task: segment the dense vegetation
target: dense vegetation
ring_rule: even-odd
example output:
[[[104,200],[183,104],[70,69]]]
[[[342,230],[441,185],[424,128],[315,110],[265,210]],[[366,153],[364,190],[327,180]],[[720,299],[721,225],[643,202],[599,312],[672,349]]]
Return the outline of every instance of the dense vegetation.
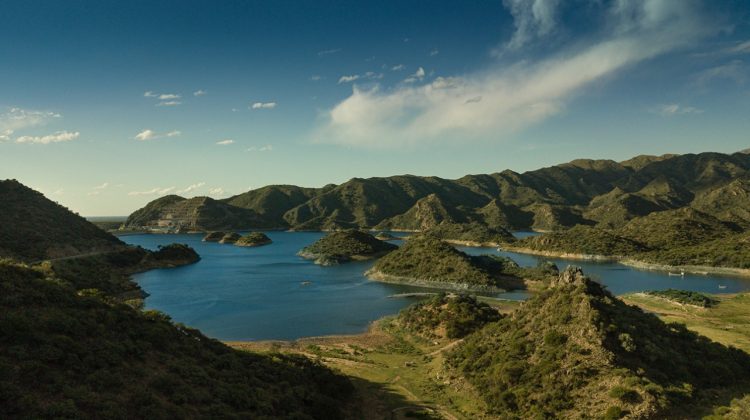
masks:
[[[705,213],[689,208],[675,210],[663,211],[632,219],[618,229],[605,229],[597,227],[579,225],[573,228],[524,239],[513,245],[521,248],[552,252],[597,255],[616,257],[627,257],[650,263],[669,265],[688,265],[737,268],[750,268],[750,232],[743,232],[741,227],[734,223],[723,221]]]
[[[739,350],[715,343],[686,329],[683,324],[665,324],[655,316],[625,304],[577,270],[569,268],[549,289],[533,297],[510,316],[489,325],[466,338],[450,356],[450,364],[461,372],[478,390],[494,413],[503,418],[563,418],[585,414],[594,418],[630,416],[637,417],[665,417],[689,398],[700,396],[714,388],[730,386],[747,382],[750,371],[750,356]]]
[[[219,231],[213,231],[208,233],[203,237],[202,241],[209,242],[219,242],[226,234],[225,232]]]
[[[0,418],[270,418],[312,418],[327,419],[340,417],[339,408],[351,389],[348,381],[305,358],[273,354],[265,355],[237,352],[193,329],[172,323],[166,315],[155,311],[139,312],[126,305],[115,303],[106,296],[85,290],[79,292],[42,272],[4,260],[0,265],[0,386]]]
[[[45,198],[42,194],[27,187],[14,180],[0,181],[0,257],[9,257],[25,261],[35,261],[53,258],[57,258],[86,253],[117,250],[126,247],[123,242],[61,206]]]
[[[515,237],[508,231],[502,228],[491,228],[483,224],[477,222],[465,223],[457,223],[443,222],[425,231],[425,233],[443,240],[455,241],[482,244],[497,245],[505,243],[511,243],[515,241]]]
[[[314,259],[327,264],[344,262],[354,259],[363,259],[377,257],[389,252],[397,248],[397,246],[380,240],[365,232],[354,229],[350,229],[329,233],[325,236],[314,243],[302,249],[298,254],[304,258]]]
[[[241,235],[235,232],[229,232],[231,233],[226,233],[219,241],[219,243],[226,244],[233,244],[237,242],[241,237]]]
[[[703,307],[710,307],[716,304],[717,301],[709,296],[698,292],[692,291],[672,289],[666,289],[668,290],[652,291],[647,291],[646,294],[658,297],[679,303]]]
[[[272,241],[268,236],[261,232],[252,232],[246,235],[245,235],[238,239],[235,243],[236,246],[253,247],[260,246],[270,244]]]
[[[376,263],[368,274],[376,280],[393,281],[401,281],[415,283],[425,282],[435,286],[443,285],[450,288],[486,288],[490,290],[494,288],[509,289],[523,287],[520,279],[505,272],[505,261],[487,256],[470,256],[456,249],[443,241],[428,235],[409,238],[404,245],[380,259]]]
[[[300,230],[332,230],[346,228],[370,228],[402,230],[425,230],[445,221],[453,223],[477,222],[492,228],[554,230],[578,225],[596,225],[603,229],[617,229],[634,219],[656,212],[692,207],[723,221],[750,228],[750,154],[701,153],[681,155],[639,156],[624,162],[579,159],[572,162],[522,173],[507,171],[485,175],[470,175],[454,180],[409,175],[366,179],[354,178],[340,185],[331,185],[318,189],[289,186],[267,186],[224,200],[192,199],[170,196],[154,201],[132,215],[127,222],[128,227],[156,226],[158,220],[170,220],[191,229],[208,230],[216,229],[289,228]]]
[[[441,293],[421,302],[412,305],[401,311],[398,317],[398,322],[404,328],[416,334],[430,338],[435,337],[445,337],[451,339],[462,338],[488,324],[499,320],[501,316],[497,311],[485,303],[478,301],[474,297],[466,295],[448,295]]]

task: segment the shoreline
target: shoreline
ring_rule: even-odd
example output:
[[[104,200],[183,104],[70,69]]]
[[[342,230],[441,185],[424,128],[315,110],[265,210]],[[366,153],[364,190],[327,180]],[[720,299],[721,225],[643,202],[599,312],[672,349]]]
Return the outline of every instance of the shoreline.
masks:
[[[654,263],[638,260],[629,257],[615,256],[608,256],[592,254],[581,254],[551,251],[543,251],[526,248],[512,247],[501,247],[502,251],[564,259],[575,261],[585,261],[618,263],[631,268],[649,271],[656,271],[668,273],[681,272],[693,274],[708,275],[725,275],[746,278],[750,278],[750,269],[746,269],[730,267],[722,267],[691,265],[673,265]]]
[[[473,285],[462,283],[452,283],[418,279],[411,277],[396,276],[383,273],[376,270],[370,269],[364,273],[364,276],[371,280],[385,283],[407,285],[432,289],[470,292],[489,293],[506,293],[508,290],[495,286]]]

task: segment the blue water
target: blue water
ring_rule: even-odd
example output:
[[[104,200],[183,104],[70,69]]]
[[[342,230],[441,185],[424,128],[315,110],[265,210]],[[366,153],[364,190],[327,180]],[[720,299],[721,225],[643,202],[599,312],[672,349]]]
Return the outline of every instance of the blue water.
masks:
[[[171,269],[154,270],[136,275],[135,279],[149,295],[145,302],[147,308],[160,310],[170,315],[174,320],[199,329],[206,335],[223,340],[241,340],[292,339],[311,336],[358,333],[364,331],[373,320],[396,312],[415,301],[411,298],[391,297],[396,294],[426,291],[416,287],[385,284],[367,280],[363,275],[373,262],[354,262],[331,267],[322,267],[296,256],[297,251],[319,239],[324,234],[317,232],[285,232],[273,231],[265,233],[274,241],[269,246],[247,248],[202,241],[202,234],[160,235],[130,235],[121,237],[124,241],[150,249],[174,242],[187,243],[203,257],[197,264]],[[663,273],[637,270],[611,263],[572,262],[583,267],[585,272],[603,283],[616,294],[649,289],[676,288],[717,293],[731,293],[750,289],[750,281],[731,277],[688,275],[684,277],[671,277]],[[539,257],[498,251],[492,248],[460,248],[470,254],[490,253],[508,256],[523,266],[537,265]],[[510,299],[526,299],[527,292],[518,291],[498,296]],[[562,268],[571,262],[552,258]]]

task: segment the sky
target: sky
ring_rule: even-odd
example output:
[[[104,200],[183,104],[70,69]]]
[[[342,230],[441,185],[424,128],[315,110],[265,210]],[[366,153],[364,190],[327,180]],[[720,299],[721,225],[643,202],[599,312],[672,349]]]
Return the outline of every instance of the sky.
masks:
[[[2,0],[0,12],[0,179],[14,178],[84,216],[125,215],[164,194],[224,198],[272,183],[315,187],[365,177],[411,174],[451,178],[510,169],[521,172],[581,158],[624,160],[639,154],[734,152],[750,146],[750,2],[742,0],[662,0],[308,1]]]

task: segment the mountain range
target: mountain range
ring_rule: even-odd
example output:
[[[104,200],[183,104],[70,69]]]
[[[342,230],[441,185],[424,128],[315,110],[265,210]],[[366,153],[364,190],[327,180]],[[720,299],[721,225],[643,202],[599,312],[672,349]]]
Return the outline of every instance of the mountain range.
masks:
[[[493,228],[516,230],[554,230],[582,224],[611,229],[622,227],[630,220],[656,212],[691,207],[724,221],[746,227],[750,225],[750,154],[738,152],[733,154],[709,153],[654,156],[641,155],[625,161],[580,159],[558,165],[521,173],[508,170],[487,175],[467,175],[456,180],[408,175],[371,178],[354,178],[340,185],[328,185],[321,188],[305,188],[288,185],[271,185],[221,200],[204,197],[187,198],[171,195],[156,199],[130,215],[123,227],[130,229],[183,230],[206,231],[220,229],[256,229],[333,230],[348,228],[367,228],[389,230],[424,230],[445,221],[456,223],[477,222]]]

